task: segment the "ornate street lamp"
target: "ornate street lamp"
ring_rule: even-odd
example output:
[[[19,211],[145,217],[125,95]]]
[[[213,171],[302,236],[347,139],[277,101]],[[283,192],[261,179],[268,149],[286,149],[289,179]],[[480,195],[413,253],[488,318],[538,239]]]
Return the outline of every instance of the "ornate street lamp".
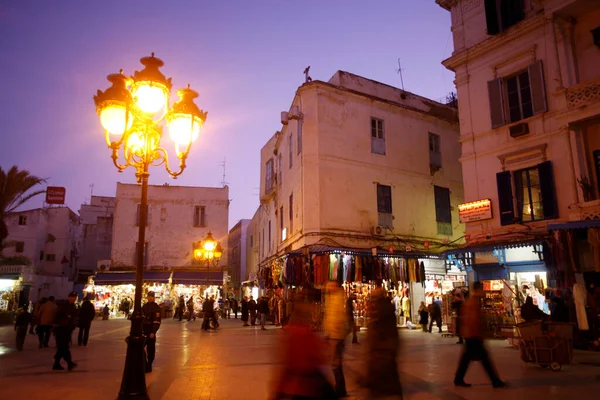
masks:
[[[113,85],[103,92],[99,90],[94,97],[97,112],[105,132],[106,142],[112,151],[112,160],[120,173],[128,167],[135,168],[137,181],[141,186],[141,196],[136,271],[136,286],[134,306],[130,334],[127,340],[127,353],[122,381],[118,399],[148,399],[145,377],[145,366],[143,324],[143,316],[141,307],[145,245],[145,232],[147,213],[148,169],[150,165],[164,165],[168,173],[174,178],[180,175],[186,167],[186,160],[192,144],[197,138],[208,114],[199,109],[193,101],[199,94],[189,87],[176,91],[180,99],[170,107],[169,98],[172,86],[171,79],[164,76],[159,69],[165,63],[153,54],[149,57],[145,57],[140,60],[144,67],[141,71],[135,71],[133,77],[125,76],[122,70],[117,74],[109,74],[107,78]],[[160,146],[165,122],[174,145],[175,153],[179,161],[179,170],[174,172],[170,169],[167,151]],[[123,155],[124,163],[119,162],[121,149]]]
[[[222,248],[220,243],[214,239],[211,232],[209,231],[205,239],[199,242],[195,243],[194,256],[196,260],[207,267],[207,287],[209,284],[210,266],[218,267],[220,259],[222,255]]]

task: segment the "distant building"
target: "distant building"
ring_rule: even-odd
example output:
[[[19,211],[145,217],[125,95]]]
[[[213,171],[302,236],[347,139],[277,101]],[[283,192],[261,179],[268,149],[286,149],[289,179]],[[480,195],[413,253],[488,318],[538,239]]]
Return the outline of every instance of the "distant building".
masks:
[[[231,279],[231,288],[238,289],[242,281],[247,280],[246,264],[247,266],[247,241],[249,240],[248,227],[250,223],[250,219],[242,219],[229,231],[228,246],[229,255],[228,256],[228,268]]]
[[[44,296],[53,295],[58,298],[65,298],[72,289],[77,269],[80,252],[81,223],[78,215],[67,207],[52,207],[35,209],[11,213],[6,219],[9,235],[5,242],[13,244],[3,250],[3,257],[8,258],[25,257],[31,265],[8,265],[0,267],[0,280],[5,274],[12,275],[23,294],[21,303],[26,299],[30,301],[35,301]]]
[[[503,278],[520,273],[536,273],[554,284],[573,284],[573,271],[600,270],[600,262],[592,256],[600,224],[600,7],[599,1],[573,0],[505,0],[499,1],[435,0],[439,5],[450,12],[455,52],[442,64],[455,73],[459,107],[465,201],[487,208],[487,212],[465,212],[468,243],[462,254],[463,261],[475,260],[475,269],[480,279]],[[556,250],[551,258],[550,248]],[[551,268],[555,259],[557,268]]]
[[[113,227],[115,205],[116,197],[96,196],[91,196],[90,204],[82,204],[79,212],[81,217],[82,227],[82,249],[79,261],[78,270],[78,282],[87,283],[87,276],[91,275],[98,269],[102,270],[108,268],[110,264]]]
[[[325,253],[337,254],[359,252],[375,258],[393,253],[426,257],[441,253],[448,243],[463,237],[464,227],[458,220],[457,205],[463,202],[462,175],[459,161],[460,151],[458,113],[455,108],[394,87],[339,70],[328,82],[314,80],[299,87],[288,111],[281,113],[282,128],[261,149],[260,206],[253,219],[254,245],[258,251],[259,279],[277,281],[285,256]],[[440,259],[425,262],[445,272],[444,261]]]
[[[167,271],[194,267],[196,263],[193,256],[194,243],[203,240],[207,233],[211,232],[215,240],[219,241],[224,249],[220,264],[219,270],[227,266],[227,243],[228,233],[229,191],[227,186],[222,188],[175,186],[168,185],[160,186],[150,185],[148,191],[148,212],[146,232],[145,257],[144,262],[148,269]],[[135,184],[117,183],[111,254],[111,269],[133,269],[136,264],[136,254],[139,220],[139,206],[141,187]]]

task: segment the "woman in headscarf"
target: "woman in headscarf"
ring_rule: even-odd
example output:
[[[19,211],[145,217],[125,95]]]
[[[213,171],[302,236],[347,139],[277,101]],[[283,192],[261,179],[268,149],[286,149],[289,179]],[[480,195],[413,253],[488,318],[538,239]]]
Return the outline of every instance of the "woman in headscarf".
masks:
[[[369,319],[367,332],[366,385],[370,393],[369,398],[376,399],[403,399],[402,390],[397,367],[397,356],[399,349],[399,340],[393,306],[387,297],[384,289],[378,287],[372,294],[368,305]]]

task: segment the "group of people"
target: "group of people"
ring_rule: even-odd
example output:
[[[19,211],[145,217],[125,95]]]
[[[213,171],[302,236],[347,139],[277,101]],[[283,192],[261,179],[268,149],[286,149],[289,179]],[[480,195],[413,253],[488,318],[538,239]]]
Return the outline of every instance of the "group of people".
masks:
[[[266,330],[265,326],[268,320],[270,320],[272,325],[279,327],[284,325],[285,317],[285,301],[282,295],[276,293],[271,296],[262,296],[258,298],[258,301],[254,300],[253,296],[243,296],[241,303],[241,316],[242,326],[256,326],[258,320],[262,330]]]
[[[37,334],[40,349],[48,348],[52,332],[54,335],[57,349],[54,358],[53,370],[65,370],[60,361],[65,359],[69,372],[78,365],[72,361],[70,349],[73,331],[79,326],[79,333],[77,339],[79,346],[87,346],[91,324],[96,315],[95,308],[87,297],[78,308],[75,304],[78,296],[76,292],[71,292],[66,301],[57,302],[53,296],[43,298],[34,306],[33,313],[28,312],[28,307],[24,306],[16,318],[15,324],[16,338],[16,347],[20,352],[23,348],[28,330],[32,334]]]

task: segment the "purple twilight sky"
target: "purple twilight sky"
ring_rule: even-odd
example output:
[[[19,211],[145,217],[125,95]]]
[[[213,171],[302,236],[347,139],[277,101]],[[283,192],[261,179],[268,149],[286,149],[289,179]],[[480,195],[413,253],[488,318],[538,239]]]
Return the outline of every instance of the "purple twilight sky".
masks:
[[[431,0],[323,0],[319,1],[259,0],[128,0],[124,1],[42,0],[11,0],[0,3],[0,108],[2,115],[2,139],[0,149],[0,166],[7,168],[14,164],[36,175],[49,178],[50,185],[67,187],[67,205],[76,211],[90,197],[90,184],[94,184],[94,194],[114,196],[117,181],[135,183],[133,169],[119,174],[112,164],[92,99],[97,89],[105,90],[108,86],[105,76],[123,69],[127,75],[142,68],[138,59],[153,52],[165,61],[164,74],[173,78],[174,90],[189,84],[201,94],[196,103],[209,113],[205,129],[192,148],[187,169],[176,181],[169,178],[163,168],[151,169],[150,184],[221,186],[223,169],[220,165],[226,156],[226,177],[232,201],[229,222],[232,227],[240,218],[251,218],[258,204],[260,148],[281,127],[280,112],[288,109],[297,88],[304,80],[303,70],[310,64],[312,79],[326,81],[339,69],[399,87],[398,60],[401,56],[405,89],[433,99],[441,98],[454,89],[452,74],[439,63],[451,54],[450,15]],[[43,198],[39,197],[27,204],[28,208],[41,206]]]

